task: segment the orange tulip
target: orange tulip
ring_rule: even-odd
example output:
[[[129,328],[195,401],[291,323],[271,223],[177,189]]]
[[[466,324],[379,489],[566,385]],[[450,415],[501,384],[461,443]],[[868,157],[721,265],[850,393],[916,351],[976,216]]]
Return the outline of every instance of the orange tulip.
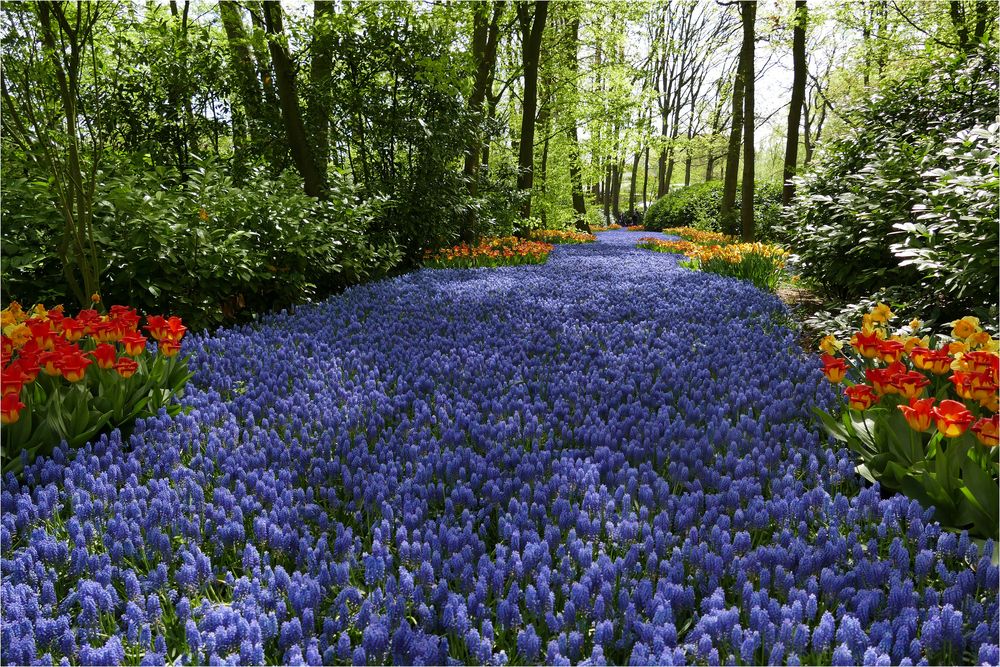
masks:
[[[0,424],[9,425],[17,422],[20,416],[20,412],[26,405],[20,401],[18,396],[13,394],[6,394],[0,400]]]
[[[850,409],[862,411],[871,407],[877,400],[873,387],[866,385],[854,385],[845,388],[844,392],[848,399]]]
[[[932,409],[938,431],[945,437],[954,438],[963,434],[972,422],[974,418],[971,412],[962,403],[952,400],[944,400]]]
[[[930,384],[930,380],[918,371],[909,371],[909,372],[897,374],[891,378],[890,383],[897,393],[906,398],[912,398],[920,396],[923,392],[923,388]]]
[[[852,346],[861,354],[867,358],[876,358],[879,354],[879,344],[881,340],[876,333],[866,334],[862,332],[856,332],[852,337],[851,342]]]
[[[980,418],[971,428],[972,432],[975,434],[980,443],[988,447],[996,447],[1000,442],[1000,415],[995,414],[990,418]]]
[[[922,370],[928,370],[935,374],[940,375],[949,372],[952,359],[946,351],[940,350],[933,350],[923,347],[916,346],[911,349],[910,356],[916,367]]]
[[[890,363],[898,361],[905,351],[905,347],[903,343],[893,340],[885,340],[878,343],[878,353],[880,358],[885,362]]]
[[[121,340],[126,354],[133,357],[138,356],[145,350],[147,339],[141,334],[137,332],[133,332],[123,336]]]
[[[846,359],[834,357],[830,355],[825,354],[821,357],[823,365],[823,372],[827,379],[832,383],[839,383],[844,379],[847,369]]]
[[[159,350],[162,355],[169,358],[177,355],[180,349],[180,343],[169,340],[164,340],[159,343]]]
[[[909,405],[899,405],[898,408],[903,414],[907,422],[912,429],[919,432],[927,431],[931,427],[932,421],[932,407],[934,403],[934,398],[919,399],[914,397],[910,399]]]

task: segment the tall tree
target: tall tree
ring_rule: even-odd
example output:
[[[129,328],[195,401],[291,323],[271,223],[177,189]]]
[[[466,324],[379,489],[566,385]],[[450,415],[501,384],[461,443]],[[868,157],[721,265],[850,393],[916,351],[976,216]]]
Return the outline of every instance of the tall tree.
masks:
[[[743,64],[744,58],[743,53],[745,46],[741,48],[736,70],[732,93],[731,127],[729,136],[724,179],[723,194],[720,207],[720,219],[724,232],[732,234],[736,232],[736,197],[739,175],[739,168],[741,141],[743,130],[744,91],[745,83]]]
[[[743,144],[743,164],[741,210],[742,237],[745,242],[753,242],[755,237],[753,204],[754,186],[754,166],[755,156],[754,133],[755,126],[754,95],[755,72],[754,67],[754,53],[756,0],[750,0],[742,5],[743,41],[741,57],[744,76],[744,100],[743,121],[744,125]]]
[[[497,49],[499,38],[499,21],[503,11],[504,2],[493,2],[491,14],[489,3],[478,3],[473,5],[473,26],[472,53],[475,70],[469,104],[475,123],[465,158],[463,174],[467,182],[468,194],[474,199],[478,193],[480,162],[484,152],[483,141],[483,108],[485,99],[493,81],[496,67]],[[467,213],[461,231],[462,238],[467,242],[473,241],[475,236],[476,216],[476,207],[472,206]]]
[[[274,2],[262,2],[261,8],[268,39],[268,47],[274,68],[277,86],[277,93],[287,141],[295,164],[303,179],[306,195],[324,199],[326,195],[326,183],[319,169],[309,140],[307,136],[297,92],[296,73],[283,29],[282,10],[280,3]]]
[[[311,142],[311,152],[318,178],[325,189],[330,151],[330,113],[329,96],[330,79],[333,68],[333,35],[330,22],[335,13],[335,7],[332,0],[313,0],[313,37],[311,45],[311,62],[309,94],[306,118]]]
[[[548,2],[540,0],[533,2],[518,0],[516,10],[522,38],[523,96],[521,130],[519,142],[519,158],[518,189],[524,193],[524,202],[522,206],[522,217],[529,218],[531,214],[531,192],[533,185],[534,140],[538,89],[538,73],[542,38],[548,10]]]
[[[805,43],[806,39],[807,9],[806,0],[796,0],[793,35],[793,79],[788,117],[787,133],[783,174],[782,204],[788,207],[794,197],[795,187],[792,179],[796,173],[801,116],[805,99],[807,72],[806,50]]]
[[[263,155],[263,147],[266,143],[262,130],[263,108],[258,74],[249,45],[249,39],[245,30],[238,3],[234,0],[223,0],[219,3],[220,17],[226,34],[231,66],[235,82],[235,101],[230,105],[233,128],[233,174],[238,183],[244,178],[253,158]]]
[[[566,120],[566,135],[569,142],[569,167],[573,208],[576,215],[576,226],[589,232],[589,225],[585,220],[586,206],[582,182],[582,172],[580,164],[580,150],[578,134],[577,117],[571,107],[563,112],[570,117]],[[579,29],[580,23],[579,15],[575,13],[567,23],[567,64],[573,92],[577,91]],[[573,94],[570,100],[575,101],[577,95]]]
[[[74,297],[82,304],[89,304],[91,295],[100,292],[100,270],[94,232],[94,204],[106,138],[100,103],[89,109],[85,103],[85,88],[99,95],[102,84],[95,64],[92,79],[88,80],[88,58],[97,63],[94,39],[95,29],[110,14],[106,3],[37,2],[33,6],[40,42],[33,42],[28,51],[25,69],[16,72],[5,65],[2,78],[3,134],[18,144],[31,163],[39,165],[63,221],[62,236],[56,243],[56,249],[66,281]],[[23,24],[19,27],[27,34],[35,30]]]

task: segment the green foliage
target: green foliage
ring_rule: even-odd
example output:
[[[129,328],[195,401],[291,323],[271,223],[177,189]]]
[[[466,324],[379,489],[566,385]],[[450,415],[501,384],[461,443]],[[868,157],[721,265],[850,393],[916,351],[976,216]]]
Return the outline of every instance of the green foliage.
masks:
[[[764,181],[755,183],[754,202],[755,238],[761,241],[768,242],[785,242],[780,230],[781,230],[784,209],[781,202],[782,188],[780,182]]]
[[[996,251],[1000,244],[997,221],[1000,216],[997,193],[1000,186],[1000,159],[997,152],[998,125],[994,123],[988,127],[976,126],[944,140],[944,147],[934,156],[923,159],[927,169],[920,174],[927,184],[915,193],[922,202],[914,206],[915,221],[896,223],[893,227],[904,234],[893,234],[896,241],[890,248],[902,266],[913,266],[919,272],[924,289],[941,288],[958,301],[981,298],[984,286],[992,284],[995,291],[1000,259]]]
[[[720,219],[723,185],[721,181],[711,181],[671,191],[648,208],[643,223],[648,231],[659,231],[672,227],[689,227],[705,231],[721,231]],[[778,240],[776,230],[782,214],[780,184],[769,182],[759,182],[755,184],[754,201],[754,214],[757,238],[766,241]]]
[[[851,115],[852,127],[840,138],[830,143],[798,181],[798,192],[791,218],[783,231],[798,253],[802,275],[839,298],[853,299],[892,285],[909,289],[909,298],[926,308],[939,307],[952,314],[977,309],[997,301],[996,258],[997,239],[996,163],[987,126],[994,121],[999,101],[995,52],[984,50],[971,59],[953,58],[931,62],[865,103]]]
[[[205,162],[182,179],[175,170],[164,167],[103,179],[95,216],[95,234],[102,264],[103,297],[108,301],[126,303],[146,312],[173,312],[183,317],[195,328],[217,325],[240,314],[281,308],[334,291],[344,285],[382,275],[400,260],[393,244],[374,245],[366,233],[384,202],[379,199],[359,200],[356,189],[340,184],[328,201],[320,202],[303,194],[299,180],[288,174],[274,181],[261,168],[253,171],[245,185],[239,186],[213,163]],[[3,198],[13,197],[22,207],[10,209],[11,224],[3,225],[3,272],[7,279],[7,297],[27,303],[61,301],[59,276],[45,259],[55,254],[40,222],[52,219],[44,194],[45,184],[12,178],[3,182]]]
[[[651,205],[646,211],[643,224],[647,231],[658,231],[670,227],[690,227],[707,231],[719,231],[719,214],[722,196],[722,183],[718,181],[711,181],[671,191]]]

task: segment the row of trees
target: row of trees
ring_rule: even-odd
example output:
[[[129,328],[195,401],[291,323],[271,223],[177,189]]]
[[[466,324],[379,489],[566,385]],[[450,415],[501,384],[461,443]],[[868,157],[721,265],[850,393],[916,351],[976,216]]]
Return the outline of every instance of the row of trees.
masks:
[[[103,184],[122,174],[168,168],[167,185],[182,187],[192,172],[209,164],[248,188],[261,170],[273,179],[292,173],[316,201],[383,202],[369,234],[380,242],[396,244],[413,263],[426,247],[537,225],[587,225],[646,205],[677,183],[724,180],[723,225],[753,239],[752,198],[761,128],[785,137],[781,171],[785,204],[795,196],[791,178],[814,154],[822,138],[842,124],[840,111],[930,47],[971,52],[991,36],[997,13],[993,3],[974,0],[939,2],[868,0],[833,9],[808,8],[806,0],[761,12],[755,1],[558,2],[503,0],[487,3],[428,3],[315,0],[305,7],[255,0],[171,0],[169,4],[101,1],[4,3],[3,150],[5,177],[46,184],[43,195],[13,198],[55,207],[63,220],[54,247],[71,294],[84,302],[113,268],[102,262],[100,247],[113,242],[100,219]],[[790,54],[791,86],[762,110],[754,86],[778,79]],[[783,131],[771,117],[787,117]]]

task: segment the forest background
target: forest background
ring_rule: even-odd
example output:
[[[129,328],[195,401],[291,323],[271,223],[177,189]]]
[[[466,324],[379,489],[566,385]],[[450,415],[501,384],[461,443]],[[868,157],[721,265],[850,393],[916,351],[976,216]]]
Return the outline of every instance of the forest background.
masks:
[[[651,203],[680,191],[692,201],[694,225],[784,244],[792,250],[797,275],[827,301],[834,316],[883,298],[941,317],[973,311],[995,322],[997,295],[997,6],[983,1],[859,0],[851,3],[662,1],[552,2],[206,2],[4,2],[2,9],[2,301],[89,303],[93,294],[149,312],[179,313],[195,327],[213,326],[329,295],[345,286],[417,267],[428,249],[544,228],[600,228],[613,223],[639,224]]]

